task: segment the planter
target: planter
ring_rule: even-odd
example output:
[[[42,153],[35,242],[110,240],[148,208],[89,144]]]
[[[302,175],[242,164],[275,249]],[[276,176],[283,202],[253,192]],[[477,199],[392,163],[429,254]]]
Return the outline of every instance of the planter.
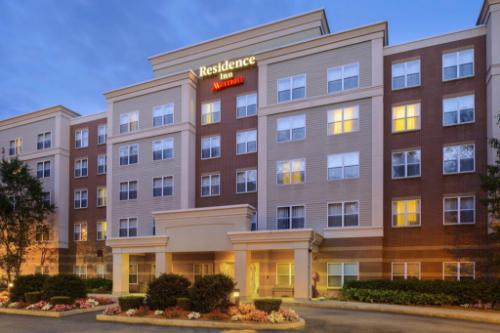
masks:
[[[24,309],[18,309],[0,308],[0,314],[22,315],[29,316],[45,317],[58,318],[75,315],[87,313],[103,311],[106,307],[106,305],[101,305],[103,306],[98,306],[94,308],[84,309],[77,309],[66,311],[59,312],[55,311],[28,310]]]

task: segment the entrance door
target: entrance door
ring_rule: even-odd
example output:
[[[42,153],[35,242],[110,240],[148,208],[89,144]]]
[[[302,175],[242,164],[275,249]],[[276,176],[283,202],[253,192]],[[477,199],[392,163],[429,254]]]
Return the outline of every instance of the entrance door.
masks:
[[[251,293],[251,297],[258,297],[259,295],[260,279],[260,267],[259,263],[252,263],[250,266],[250,281]]]

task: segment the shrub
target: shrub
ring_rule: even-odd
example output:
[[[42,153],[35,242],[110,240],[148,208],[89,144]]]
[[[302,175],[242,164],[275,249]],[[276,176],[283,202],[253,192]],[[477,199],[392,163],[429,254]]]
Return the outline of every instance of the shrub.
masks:
[[[43,286],[48,277],[44,275],[38,274],[33,275],[25,275],[17,277],[12,288],[11,288],[9,297],[11,301],[24,301],[25,293],[30,292],[38,292],[42,291]]]
[[[191,305],[192,307],[191,301],[190,299],[185,297],[180,297],[182,298],[177,298],[176,302],[177,306],[184,310],[189,311],[191,310]]]
[[[180,318],[185,314],[184,310],[178,307],[171,307],[173,308],[169,308],[164,311],[164,314],[167,319],[171,319]]]
[[[65,305],[69,305],[73,304],[73,300],[71,297],[65,296],[55,296],[50,298],[50,304],[55,305],[61,304]]]
[[[62,274],[58,275],[52,276],[45,281],[42,292],[42,300],[48,300],[55,296],[65,296],[69,297],[73,300],[79,298],[85,298],[87,295],[87,293],[84,281],[76,275],[71,275]]]
[[[282,300],[277,298],[272,298],[270,299],[255,299],[254,302],[255,308],[259,310],[264,311],[267,313],[270,313],[274,311],[279,311],[281,306]]]
[[[119,297],[118,300],[119,305],[121,309],[121,311],[125,311],[125,312],[130,309],[137,309],[143,306],[144,302],[144,297],[140,296],[126,296],[122,297]]]
[[[107,279],[103,278],[89,278],[84,281],[86,286],[87,290],[96,293],[100,293],[111,292],[112,290],[112,280]]]
[[[154,310],[158,309],[162,310],[176,305],[176,298],[185,297],[188,295],[188,290],[190,283],[188,279],[180,275],[174,274],[162,274],[157,278],[150,282],[149,285],[146,297],[146,302],[149,307]]]
[[[347,288],[343,288],[343,295],[346,299],[364,302],[375,303],[384,303],[408,305],[444,305],[453,304],[457,301],[454,296],[443,294],[435,294],[423,293],[412,291],[390,290],[361,289]]]
[[[27,303],[32,304],[37,303],[41,301],[41,293],[40,291],[37,291],[33,292],[27,292],[24,294],[24,298]]]
[[[214,275],[208,275],[201,278],[196,281],[190,291],[192,306],[193,310],[198,312],[207,313],[212,311],[216,308],[221,308],[223,309],[227,307],[229,303],[229,297],[234,288],[235,284],[231,278],[222,274],[218,274]]]

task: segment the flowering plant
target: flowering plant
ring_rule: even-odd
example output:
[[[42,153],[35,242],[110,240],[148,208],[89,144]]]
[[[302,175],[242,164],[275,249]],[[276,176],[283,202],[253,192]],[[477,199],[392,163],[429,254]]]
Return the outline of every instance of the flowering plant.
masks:
[[[99,302],[91,298],[87,299],[83,299],[77,299],[75,302],[75,306],[81,309],[88,309],[93,308],[99,305]]]
[[[244,315],[248,314],[256,310],[254,305],[250,303],[241,303],[238,307],[239,312]]]
[[[51,309],[54,311],[60,312],[72,310],[74,307],[73,305],[65,304],[57,304]]]
[[[196,312],[192,312],[188,314],[187,318],[191,320],[195,319],[199,319],[201,315],[199,314],[201,313]]]
[[[39,302],[32,304],[25,308],[28,310],[41,310],[45,305],[46,307],[47,303],[46,301],[39,301]]]
[[[246,315],[245,314],[245,319],[252,321],[261,322],[267,322],[268,320],[268,316],[266,312],[264,311],[258,310],[254,310],[252,311]]]
[[[282,315],[286,321],[298,321],[299,319],[299,315],[292,309],[283,309],[283,308],[278,311],[282,314]]]
[[[285,319],[282,313],[276,311],[272,311],[268,316],[268,318],[269,322],[274,323],[281,323],[285,321]]]
[[[107,306],[103,312],[103,314],[108,315],[116,315],[120,313],[121,311],[120,306],[116,304],[108,306]]]
[[[49,303],[45,304],[44,306],[42,306],[41,310],[44,311],[48,311],[52,309],[52,305]]]
[[[113,299],[112,299],[108,297],[101,297],[95,296],[90,299],[97,301],[98,305],[107,305],[112,304],[114,303]]]
[[[176,307],[167,308],[164,312],[165,316],[167,319],[180,318],[184,313],[184,312],[181,308],[176,306]]]
[[[243,316],[240,314],[235,314],[231,316],[231,321],[239,321],[243,320]]]
[[[130,317],[133,316],[135,316],[137,313],[137,309],[130,309],[126,311],[126,315]]]
[[[6,303],[2,302],[0,302],[0,308],[1,308],[5,307]]]
[[[8,303],[8,308],[18,308],[22,305],[21,302],[13,302],[9,304]]]
[[[160,310],[156,310],[154,313],[155,316],[162,316],[164,313],[164,311]]]

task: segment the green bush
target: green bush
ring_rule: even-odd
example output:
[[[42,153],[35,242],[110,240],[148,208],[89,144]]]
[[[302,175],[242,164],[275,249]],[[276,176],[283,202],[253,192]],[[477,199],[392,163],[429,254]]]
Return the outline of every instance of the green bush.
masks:
[[[191,301],[190,299],[185,297],[180,297],[182,298],[177,298],[176,303],[177,306],[184,310],[189,311],[190,311],[192,306]]]
[[[41,292],[37,291],[33,292],[28,292],[24,294],[24,298],[26,302],[26,303],[31,304],[39,302],[41,299]]]
[[[85,298],[87,295],[86,287],[84,281],[76,275],[71,275],[62,274],[58,275],[52,276],[45,281],[42,292],[42,299],[47,301],[56,296],[66,296],[74,300],[78,298]]]
[[[444,294],[430,294],[411,291],[388,290],[343,288],[342,294],[345,299],[371,303],[385,303],[407,305],[447,305],[456,303],[456,298],[452,296]]]
[[[278,298],[273,298],[269,299],[256,299],[254,300],[254,304],[256,309],[270,313],[273,311],[279,311],[280,307],[282,303],[282,300]]]
[[[89,278],[84,281],[88,292],[101,293],[111,292],[112,290],[112,280],[107,279],[103,278]]]
[[[190,296],[193,310],[198,312],[207,313],[212,311],[217,308],[224,308],[228,306],[229,302],[229,297],[235,286],[234,281],[228,276],[221,274],[217,274],[215,275],[208,275],[201,278],[196,281],[190,291]]]
[[[142,306],[144,305],[144,297],[140,296],[126,296],[122,297],[118,297],[118,303],[122,311],[126,311],[130,309],[137,309]]]
[[[74,301],[71,297],[65,296],[55,296],[50,298],[50,302],[49,303],[53,305],[61,304],[65,304],[68,305],[73,304],[73,300]]]
[[[180,275],[174,274],[162,274],[157,278],[150,282],[149,285],[146,298],[146,302],[149,307],[154,310],[158,309],[163,310],[169,307],[175,306],[177,298],[188,296],[188,290],[190,283],[188,279]]]
[[[42,291],[43,286],[48,277],[44,275],[38,274],[33,275],[28,275],[18,276],[14,283],[12,288],[11,288],[9,297],[11,301],[15,302],[20,301],[25,301],[24,297],[26,293],[31,292],[38,292]]]

